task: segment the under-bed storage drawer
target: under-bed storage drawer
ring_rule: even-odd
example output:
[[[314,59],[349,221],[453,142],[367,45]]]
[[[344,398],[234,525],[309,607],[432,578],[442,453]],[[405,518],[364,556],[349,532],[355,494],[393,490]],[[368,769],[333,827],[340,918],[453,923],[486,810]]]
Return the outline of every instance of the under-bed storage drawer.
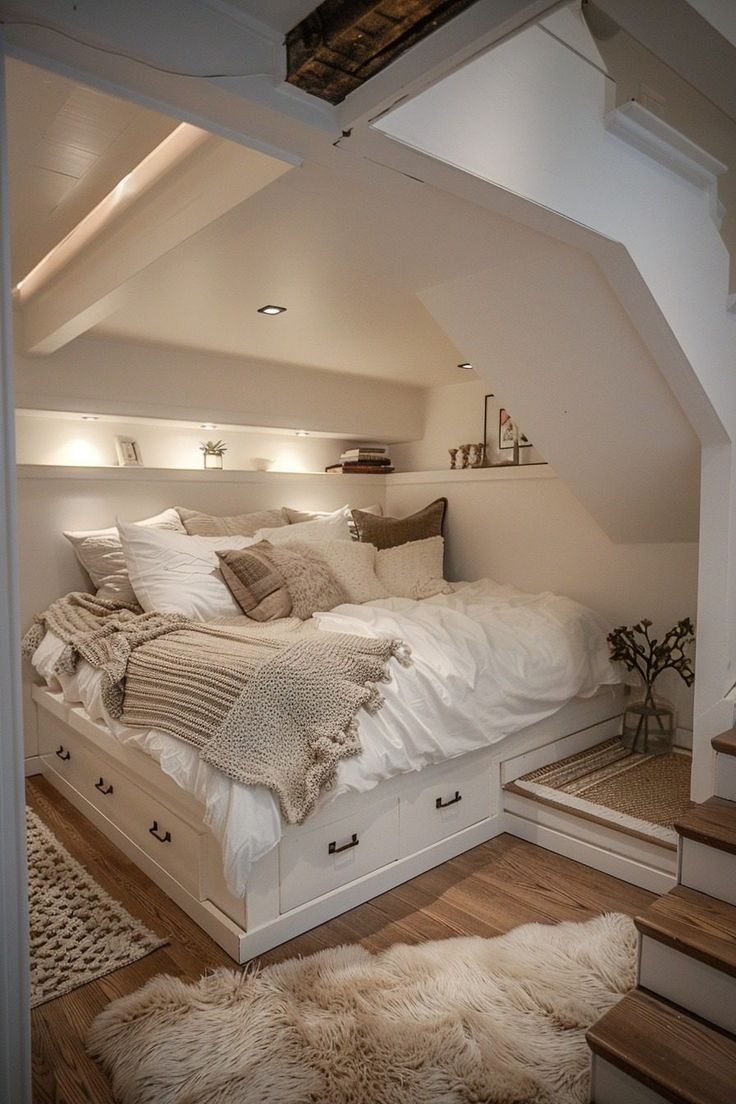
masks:
[[[286,912],[365,875],[398,858],[398,798],[390,798],[361,812],[310,830],[304,827],[292,829],[283,838],[280,845],[280,912]]]
[[[421,773],[415,789],[402,794],[400,805],[400,852],[402,857],[417,852],[490,816],[492,811],[491,804],[490,759],[484,755],[459,758],[429,769],[430,777],[421,781],[425,772]]]

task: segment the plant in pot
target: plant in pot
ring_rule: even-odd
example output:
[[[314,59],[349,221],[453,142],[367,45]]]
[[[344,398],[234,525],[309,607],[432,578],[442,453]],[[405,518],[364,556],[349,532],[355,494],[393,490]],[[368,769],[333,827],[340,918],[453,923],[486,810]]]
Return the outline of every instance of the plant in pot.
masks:
[[[200,448],[203,454],[204,465],[205,469],[222,469],[224,453],[227,451],[227,446],[220,440],[201,443]]]
[[[650,634],[651,620],[643,619],[632,627],[620,626],[607,635],[612,661],[622,663],[629,672],[637,672],[641,680],[643,696],[626,708],[624,715],[622,739],[634,751],[663,753],[671,749],[674,737],[675,717],[673,707],[669,702],[655,694],[655,684],[665,670],[674,670],[689,687],[695,679],[691,659],[686,653],[695,640],[694,628],[690,618],[683,618],[659,640]]]

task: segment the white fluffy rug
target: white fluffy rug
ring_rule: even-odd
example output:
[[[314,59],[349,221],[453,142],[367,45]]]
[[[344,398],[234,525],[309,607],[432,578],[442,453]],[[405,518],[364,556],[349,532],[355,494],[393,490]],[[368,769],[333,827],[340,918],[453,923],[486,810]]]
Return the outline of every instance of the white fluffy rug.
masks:
[[[168,976],[157,977],[135,993],[113,1002],[93,1023],[88,1040],[89,1053],[103,1062],[120,1104],[484,1104],[585,1104],[589,1098],[589,1055],[584,1031],[635,985],[636,937],[630,918],[611,913],[584,923],[530,924],[495,939],[457,938],[415,946],[397,945],[376,956],[357,946],[343,946],[246,974],[222,969],[192,985]]]

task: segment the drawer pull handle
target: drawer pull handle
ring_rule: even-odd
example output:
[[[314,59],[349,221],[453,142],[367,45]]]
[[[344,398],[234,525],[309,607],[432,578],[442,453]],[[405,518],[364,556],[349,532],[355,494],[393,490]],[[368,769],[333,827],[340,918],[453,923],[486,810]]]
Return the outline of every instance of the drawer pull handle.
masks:
[[[443,801],[440,797],[437,798],[435,803],[436,809],[440,809],[448,807],[462,801],[462,796],[459,791],[456,790],[453,798],[447,801]]]
[[[63,745],[60,745],[55,754],[62,760],[67,761],[70,759],[70,752],[64,749]]]
[[[338,854],[347,850],[359,846],[359,841],[357,833],[353,833],[350,842],[340,847],[337,846],[336,841],[330,842],[328,846],[328,853],[331,855]]]
[[[148,832],[158,840],[163,843],[171,842],[171,833],[167,830],[164,835],[160,835],[158,831],[158,823],[155,819],[152,826]]]
[[[104,795],[108,795],[113,793],[113,785],[111,784],[105,787],[104,780],[101,776],[99,780],[95,785],[95,788],[100,791]]]

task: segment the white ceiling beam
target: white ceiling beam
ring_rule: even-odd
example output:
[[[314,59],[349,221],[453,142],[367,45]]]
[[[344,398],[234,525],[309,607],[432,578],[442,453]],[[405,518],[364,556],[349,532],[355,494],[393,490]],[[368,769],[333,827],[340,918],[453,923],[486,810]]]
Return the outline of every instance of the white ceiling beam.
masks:
[[[93,235],[67,257],[61,270],[26,299],[24,284],[29,280],[33,290],[37,269],[20,284],[19,302],[22,307],[22,345],[25,353],[50,354],[103,320],[122,305],[128,283],[152,263],[290,169],[293,165],[220,138],[205,136],[193,148],[184,162],[137,194],[120,207],[102,202],[97,210],[107,211],[110,218],[94,228]],[[54,250],[48,259],[49,267],[55,268]]]

